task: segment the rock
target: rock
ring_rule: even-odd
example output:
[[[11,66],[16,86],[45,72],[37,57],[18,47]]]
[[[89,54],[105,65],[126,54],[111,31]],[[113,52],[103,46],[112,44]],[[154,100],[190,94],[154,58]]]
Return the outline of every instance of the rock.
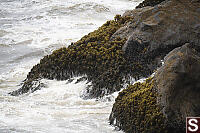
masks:
[[[118,97],[115,100],[109,120],[112,125],[116,126],[127,133],[159,133],[166,132],[167,130],[166,120],[164,116],[161,111],[161,109],[157,104],[157,92],[154,88],[154,82],[155,82],[153,78],[148,78],[144,83],[140,83],[140,82],[133,84],[135,85],[130,85],[125,89],[119,93]]]
[[[17,96],[21,95],[25,93],[31,93],[42,88],[43,87],[45,87],[45,84],[40,81],[42,80],[38,79],[34,79],[36,80],[30,80],[24,81],[23,86],[19,89],[15,91],[8,93],[13,96]]]
[[[123,27],[122,27],[113,34],[111,38],[113,39],[117,37],[124,37],[128,39],[123,47],[123,50],[128,57],[132,60],[139,60],[136,58],[143,58],[143,60],[152,60],[149,62],[154,62],[158,58],[162,59],[165,55],[175,48],[180,46],[185,43],[189,42],[198,45],[200,44],[200,13],[197,11],[200,7],[200,3],[195,1],[187,0],[177,1],[179,0],[173,0],[169,1],[166,1],[153,7],[147,7],[136,9],[131,11],[127,11],[123,16],[130,16],[134,19]],[[151,64],[155,69],[157,64]]]
[[[127,88],[120,92],[118,96],[115,100],[109,120],[111,124],[128,133],[138,133],[142,132],[149,133],[158,133],[162,132],[171,133],[181,133],[185,132],[185,121],[186,117],[190,116],[194,117],[196,116],[200,116],[200,51],[200,46],[188,43],[184,45],[175,49],[168,54],[164,59],[164,65],[158,69],[155,75],[151,78],[146,79],[146,81],[142,83],[136,83],[133,85],[129,85]]]
[[[136,7],[136,8],[140,8],[148,6],[154,6],[161,3],[162,2],[166,0],[145,0],[137,6]]]
[[[151,74],[161,65],[161,61],[168,52],[182,45],[186,42],[188,42],[199,45],[200,39],[200,16],[199,11],[200,3],[196,1],[184,0],[180,1],[176,0],[172,0],[163,2],[153,7],[147,7],[135,9],[127,12],[122,16],[118,15],[115,16],[114,20],[108,21],[96,30],[83,37],[75,43],[73,43],[67,48],[63,48],[56,50],[50,55],[45,56],[40,62],[31,69],[25,80],[24,84],[20,90],[20,92],[25,93],[31,90],[37,90],[31,87],[33,81],[44,78],[62,80],[67,80],[76,76],[86,76],[88,81],[92,83],[92,87],[86,90],[88,98],[95,98],[104,96],[120,90],[125,83],[132,77],[136,79],[143,77],[147,77]],[[10,93],[14,95],[18,93]]]
[[[200,60],[200,47],[198,46],[193,45],[189,44],[186,44],[181,47],[176,48],[167,55],[164,60],[164,65],[160,68],[158,70],[155,75],[155,82],[158,92],[160,96],[158,99],[159,104],[163,107],[163,110],[164,114],[168,120],[169,123],[171,128],[178,129],[182,129],[184,133],[185,125],[185,121],[186,117],[191,117],[200,116]]]
[[[115,20],[108,21],[96,30],[83,37],[78,41],[76,43],[72,43],[68,48],[62,48],[55,50],[52,54],[48,55],[41,59],[39,63],[33,67],[27,76],[23,85],[20,89],[10,93],[9,94],[17,96],[18,95],[29,92],[32,92],[41,88],[41,84],[38,79],[42,79],[44,78],[48,79],[67,80],[77,76],[85,76],[82,78],[77,80],[77,83],[84,80],[87,80],[92,83],[92,87],[87,88],[85,92],[89,93],[86,96],[89,98],[94,98],[101,97],[120,90],[123,83],[127,76],[131,70],[134,78],[142,73],[136,73],[140,67],[138,63],[132,67],[132,62],[131,64],[126,60],[124,55],[122,51],[122,47],[127,39],[125,38],[115,38],[114,40],[110,40],[110,38],[116,31],[118,29],[131,20],[131,17],[125,16],[116,15]],[[37,82],[37,87],[34,86],[35,82]]]

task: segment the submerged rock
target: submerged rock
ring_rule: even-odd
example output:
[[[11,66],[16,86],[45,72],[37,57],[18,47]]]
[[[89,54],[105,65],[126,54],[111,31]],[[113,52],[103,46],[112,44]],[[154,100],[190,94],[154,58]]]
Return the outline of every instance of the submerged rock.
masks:
[[[43,87],[45,87],[45,84],[41,82],[41,79],[31,79],[33,80],[28,80],[23,82],[23,86],[21,88],[10,93],[8,93],[14,96],[23,95],[21,94],[27,93],[31,93],[42,88]],[[32,89],[27,89],[27,88],[31,88]]]

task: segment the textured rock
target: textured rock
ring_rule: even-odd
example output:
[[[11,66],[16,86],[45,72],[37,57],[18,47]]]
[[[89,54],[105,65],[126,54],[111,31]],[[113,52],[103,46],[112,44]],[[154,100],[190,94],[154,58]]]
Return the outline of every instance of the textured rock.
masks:
[[[200,3],[195,1],[187,0],[180,0],[182,1],[175,0],[167,1],[153,7],[148,7],[136,9],[131,11],[127,11],[123,16],[132,16],[134,19],[123,27],[120,28],[111,38],[121,37],[125,37],[128,39],[123,47],[123,49],[128,57],[133,59],[138,56],[137,51],[135,54],[134,48],[137,48],[138,44],[146,49],[145,56],[152,52],[161,53],[157,55],[157,58],[162,57],[173,49],[187,42],[190,42],[199,45],[200,39],[200,14],[198,10],[200,7]],[[140,53],[142,58],[145,55],[140,52]],[[163,49],[163,52],[160,52],[159,49]]]
[[[164,61],[164,65],[160,68],[158,70],[156,74],[155,75],[155,83],[157,87],[156,87],[160,96],[158,99],[159,103],[163,107],[163,111],[170,124],[171,127],[177,129],[179,126],[179,129],[184,129],[185,127],[185,118],[188,116],[200,116],[200,60],[200,47],[189,44],[184,45],[184,46],[177,48],[172,51],[165,57]]]
[[[195,45],[191,44],[186,44],[181,47],[176,48],[167,55],[164,60],[164,65],[158,69],[156,73],[153,78],[149,78],[143,83],[137,83],[129,86],[121,92],[119,94],[114,103],[111,114],[109,119],[111,124],[116,126],[121,129],[127,133],[138,133],[142,132],[149,133],[158,133],[162,132],[171,133],[181,133],[185,132],[185,118],[189,116],[200,116],[200,51],[200,46]]]
[[[42,78],[62,80],[66,80],[74,77],[75,76],[85,76],[88,81],[92,82],[92,87],[90,87],[86,90],[88,98],[94,98],[103,96],[120,90],[122,86],[129,79],[130,75],[136,79],[149,76],[157,67],[161,65],[161,61],[165,55],[175,48],[180,46],[186,42],[191,42],[195,44],[199,44],[200,38],[200,15],[199,13],[200,3],[196,1],[182,0],[184,1],[173,0],[163,2],[160,4],[153,7],[147,7],[135,9],[127,12],[121,17],[120,15],[116,15],[115,19],[107,22],[96,30],[85,36],[75,43],[73,43],[67,48],[62,48],[55,51],[50,55],[48,55],[41,59],[39,64],[35,65],[28,74],[22,87],[18,90],[10,93],[12,95],[19,95],[26,92],[33,91],[40,88],[40,86],[33,88],[31,86],[33,81],[37,81]]]
[[[128,133],[138,133],[142,132],[149,133],[161,132],[176,133],[181,133],[185,132],[185,120],[186,116],[200,116],[200,38],[199,26],[200,18],[199,9],[200,5],[199,1],[183,0],[184,1],[173,0],[169,1],[166,1],[156,6],[137,9],[125,13],[124,16],[131,16],[135,19],[122,27],[112,36],[112,39],[120,36],[128,38],[123,48],[123,50],[128,59],[135,61],[143,61],[151,70],[155,70],[156,66],[160,63],[159,61],[168,53],[164,60],[164,65],[158,70],[153,79],[145,81],[144,83],[137,83],[132,85],[120,92],[115,102],[109,119],[111,124],[116,126]]]
[[[154,88],[154,80],[153,78],[149,78],[143,83],[139,83],[139,82],[129,86],[121,92],[119,94],[114,103],[111,114],[109,120],[110,120],[110,124],[114,125],[118,127],[127,133],[159,133],[167,131],[167,127],[164,115],[162,114],[161,109],[157,104],[157,92]]]
[[[126,23],[131,20],[131,17],[126,16],[122,18],[120,15],[116,15],[115,20],[108,21],[103,25],[96,30],[83,37],[78,41],[76,43],[72,43],[68,48],[63,48],[56,50],[50,55],[48,55],[41,59],[39,64],[35,65],[31,70],[27,76],[23,85],[20,89],[10,93],[9,94],[16,96],[24,93],[31,92],[41,88],[40,84],[39,79],[45,78],[49,79],[66,80],[74,77],[75,76],[84,76],[85,78],[79,80],[87,80],[92,82],[92,87],[88,87],[86,91],[88,94],[86,95],[88,98],[101,97],[107,94],[117,91],[121,90],[122,84],[126,81],[125,79],[131,75],[135,77],[143,73],[142,72],[138,73],[141,67],[138,63],[131,63],[126,60],[124,54],[121,47],[125,44],[126,38],[116,38],[110,41],[110,37],[121,27]],[[39,82],[38,83],[37,87],[34,86],[35,82]]]
[[[30,80],[24,81],[23,86],[19,89],[15,91],[14,91],[11,93],[10,94],[14,96],[20,95],[26,93],[31,93],[42,88],[43,87],[45,87],[45,84],[40,81],[42,80],[38,79],[34,79]],[[27,88],[31,88],[32,89],[27,89]]]
[[[137,6],[136,7],[136,8],[140,8],[148,6],[154,6],[166,0],[145,0]]]

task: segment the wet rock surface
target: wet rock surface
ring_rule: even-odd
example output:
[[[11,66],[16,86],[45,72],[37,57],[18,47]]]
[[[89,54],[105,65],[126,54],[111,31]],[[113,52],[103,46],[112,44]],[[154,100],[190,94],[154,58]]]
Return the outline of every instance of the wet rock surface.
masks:
[[[68,47],[59,49],[41,59],[39,64],[35,65],[31,70],[24,81],[22,87],[18,90],[9,93],[15,96],[40,89],[43,85],[40,81],[42,78],[73,81],[73,77],[78,76],[83,76],[76,83],[86,80],[92,83],[86,90],[87,95],[82,98],[98,98],[112,93],[121,89],[124,83],[129,83],[130,76],[136,79],[143,77],[147,77],[157,70],[156,74],[142,83],[138,83],[130,85],[119,94],[114,104],[109,120],[111,124],[128,133],[158,133],[162,132],[177,133],[185,132],[185,116],[200,116],[200,107],[198,103],[200,102],[200,73],[200,12],[199,14],[200,5],[199,1],[184,0],[152,1],[146,0],[135,9],[127,12],[122,16],[116,14],[115,19],[107,22],[98,29],[90,33]],[[161,67],[163,58],[165,64]]]
[[[157,91],[154,86],[155,86],[155,82],[153,78],[149,78],[143,83],[138,82],[133,85],[130,85],[125,89],[121,92],[119,94],[114,103],[111,114],[109,119],[110,123],[111,124],[116,126],[127,133],[139,133],[143,132],[148,133],[157,133],[166,132],[166,127],[165,118],[161,111],[161,109],[157,104]]]
[[[34,88],[31,86],[33,82],[37,81],[42,78],[62,80],[72,79],[75,76],[85,76],[84,80],[87,80],[92,83],[92,87],[90,87],[86,90],[88,98],[92,98],[101,97],[105,95],[113,92],[118,91],[122,88],[122,84],[126,81],[127,75],[133,75],[133,77],[137,77],[145,75],[145,72],[138,73],[141,67],[140,63],[131,63],[126,60],[123,53],[122,48],[127,38],[122,38],[118,37],[111,41],[110,38],[117,30],[128,22],[132,20],[132,18],[128,16],[122,17],[118,14],[115,19],[107,22],[98,29],[92,32],[85,36],[80,40],[75,43],[73,43],[67,48],[62,48],[55,51],[50,55],[48,55],[41,59],[39,64],[35,65],[31,70],[27,76],[23,85],[20,89],[10,93],[10,94],[16,96],[28,92],[32,92],[40,88],[40,84],[38,87]]]
[[[101,97],[105,95],[110,94],[121,89],[124,83],[128,82],[130,76],[136,79],[143,77],[148,77],[157,67],[161,66],[161,61],[165,55],[175,48],[180,46],[187,42],[193,43],[198,45],[200,40],[199,26],[200,18],[200,14],[197,12],[200,6],[199,2],[185,0],[181,1],[173,0],[171,1],[166,1],[153,7],[146,7],[135,9],[131,11],[127,11],[123,16],[118,15],[112,20],[107,22],[98,29],[85,36],[75,43],[73,43],[67,48],[62,48],[55,51],[50,55],[45,56],[39,63],[33,67],[27,76],[23,85],[19,90],[9,93],[12,95],[19,95],[27,92],[31,90],[38,90],[32,88],[30,82],[43,78],[51,79],[64,80],[70,79],[76,76],[86,76],[85,80],[92,82],[92,87],[90,87],[86,90],[88,98],[92,98]]]
[[[111,124],[128,133],[138,133],[142,132],[149,133],[163,132],[174,133],[181,133],[185,132],[185,118],[188,116],[200,116],[199,108],[200,87],[199,83],[200,75],[199,76],[200,68],[200,46],[199,29],[198,27],[200,20],[198,9],[199,9],[200,5],[199,1],[182,0],[184,1],[170,0],[172,1],[166,1],[153,7],[145,7],[136,9],[132,11],[127,11],[124,15],[132,16],[134,19],[116,32],[111,38],[115,38],[116,36],[127,37],[127,40],[123,48],[126,58],[133,61],[143,60],[147,66],[149,70],[156,70],[162,62],[161,61],[164,57],[164,65],[159,68],[153,78],[148,79],[143,83],[137,83],[130,85],[119,94],[114,104],[109,120]]]
[[[181,133],[185,132],[185,121],[186,117],[192,116],[196,117],[200,115],[200,74],[200,47],[196,45],[188,43],[184,45],[175,49],[168,54],[167,55],[164,60],[164,65],[158,69],[156,73],[153,77],[149,78],[143,83],[135,83],[134,85],[130,85],[120,93],[116,99],[111,112],[109,120],[111,124],[116,126],[120,129],[128,133],[138,133],[142,132],[149,133],[159,133],[163,132],[172,133]]]

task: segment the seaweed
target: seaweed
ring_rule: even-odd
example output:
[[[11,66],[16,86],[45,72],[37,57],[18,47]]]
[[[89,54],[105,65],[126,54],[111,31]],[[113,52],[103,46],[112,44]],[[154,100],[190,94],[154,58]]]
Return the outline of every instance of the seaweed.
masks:
[[[154,86],[154,81],[152,77],[150,77],[143,83],[138,82],[133,85],[129,85],[126,89],[119,93],[118,97],[117,97],[113,106],[112,112],[109,119],[110,120],[110,124],[117,126],[121,129],[127,133],[156,133],[167,132],[167,127],[166,120],[165,116],[161,113],[162,108],[161,107],[157,105],[157,95],[158,97],[157,91]]]
[[[96,30],[83,37],[78,41],[76,43],[72,43],[68,48],[64,47],[54,51],[52,54],[46,56],[40,60],[40,63],[34,66],[29,73],[24,83],[23,89],[28,89],[22,92],[26,92],[32,88],[30,86],[26,88],[26,82],[30,80],[44,78],[50,79],[65,80],[72,78],[75,76],[86,75],[85,79],[92,82],[93,88],[87,90],[89,98],[100,97],[113,92],[118,91],[122,88],[122,84],[125,82],[124,79],[128,75],[132,75],[133,77],[137,77],[144,76],[140,73],[142,65],[137,62],[129,62],[126,58],[122,50],[122,46],[123,46],[127,39],[125,38],[116,37],[115,39],[110,40],[111,36],[121,27],[132,20],[133,18],[129,16],[122,17],[121,15],[116,15],[114,20],[108,21]],[[15,95],[18,93],[10,93]]]

